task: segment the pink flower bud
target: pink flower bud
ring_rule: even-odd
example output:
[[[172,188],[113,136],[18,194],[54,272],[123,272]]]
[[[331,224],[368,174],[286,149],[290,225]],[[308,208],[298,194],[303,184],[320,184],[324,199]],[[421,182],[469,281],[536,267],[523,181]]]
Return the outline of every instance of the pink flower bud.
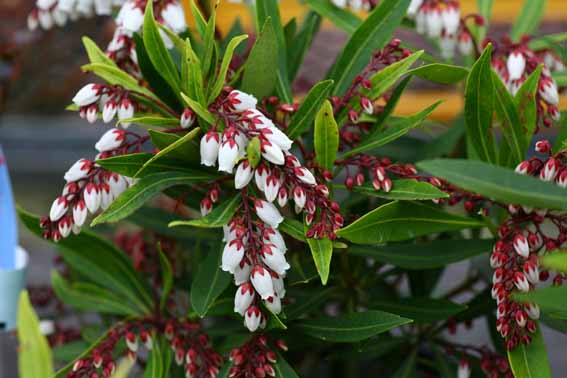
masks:
[[[469,378],[471,374],[470,366],[467,360],[463,359],[461,359],[459,363],[458,372],[458,378]]]
[[[520,79],[523,75],[525,71],[526,64],[526,60],[523,54],[520,50],[515,50],[508,56],[507,63],[507,67],[509,75],[509,80],[515,80]]]
[[[238,265],[239,265],[244,256],[244,247],[241,241],[236,238],[225,245],[222,256],[222,260],[221,269],[228,272],[233,273]]]
[[[195,120],[195,115],[193,111],[189,108],[185,108],[181,116],[180,121],[180,126],[185,129],[191,127]]]
[[[88,183],[85,188],[84,193],[84,200],[88,210],[92,213],[94,213],[98,210],[100,206],[101,200],[100,192],[96,184],[92,183]]]
[[[514,283],[518,290],[525,292],[529,291],[530,288],[529,283],[525,276],[522,272],[515,272],[514,275]]]
[[[521,234],[517,234],[514,238],[513,243],[514,248],[517,254],[525,258],[528,258],[530,253],[529,246],[528,242],[525,236]]]
[[[550,181],[554,180],[557,173],[557,170],[559,165],[556,159],[552,158],[551,158],[549,159],[548,159],[543,168],[540,172],[540,179],[544,181]]]
[[[525,174],[530,172],[530,163],[527,161],[521,161],[523,162],[519,163],[515,169],[515,172],[521,174]]]
[[[134,107],[131,101],[127,98],[123,98],[120,102],[118,109],[118,116],[119,120],[130,119],[128,118],[133,118],[134,114]],[[128,122],[123,122],[121,123],[123,127],[127,127],[131,124]]]
[[[280,184],[279,180],[276,176],[272,175],[270,175],[266,180],[266,184],[264,190],[265,197],[269,202],[273,202],[276,198],[278,194],[280,188]]]
[[[234,312],[236,312],[243,316],[254,300],[255,292],[251,284],[247,282],[243,284],[238,287],[235,295],[234,304]]]
[[[256,213],[261,220],[265,223],[269,225],[274,228],[277,228],[279,224],[283,221],[283,218],[277,209],[274,205],[266,201],[260,200],[256,200],[254,204]]]
[[[80,107],[86,106],[92,104],[100,98],[101,86],[97,84],[90,83],[81,88],[73,98],[72,100],[74,104]]]
[[[261,314],[260,309],[256,306],[250,306],[246,312],[245,314],[245,318],[244,322],[246,327],[248,328],[250,332],[254,332],[259,328],[261,320]]]
[[[285,271],[289,269],[290,265],[288,264],[282,251],[279,250],[275,245],[271,244],[265,244],[262,249],[261,252],[264,263],[272,270],[278,274],[281,275],[285,274]]]
[[[535,284],[539,283],[539,271],[538,267],[537,262],[533,261],[528,261],[524,263],[523,267],[523,271],[529,282],[533,284]]]
[[[279,146],[272,142],[267,139],[261,139],[261,149],[262,157],[268,161],[274,164],[279,165],[283,165],[285,162],[285,158],[282,150]]]
[[[274,295],[274,296],[269,297],[266,299],[264,301],[265,306],[273,313],[277,315],[281,312],[282,307],[280,298]]]
[[[243,112],[250,109],[254,109],[257,103],[257,99],[253,96],[244,92],[236,90],[234,90],[228,95],[227,99],[229,103],[229,107],[233,110],[237,112]]]
[[[316,185],[316,180],[312,173],[306,168],[304,167],[296,167],[294,170],[296,177],[304,183],[312,186]]]
[[[541,140],[537,142],[536,141],[535,147],[536,151],[542,153],[547,153],[551,151],[551,146],[548,140]]]
[[[69,182],[73,182],[81,180],[85,178],[90,172],[93,167],[92,161],[85,159],[80,159],[71,166],[64,176],[65,181]]]
[[[65,198],[61,196],[54,200],[51,207],[49,217],[52,222],[54,222],[58,220],[67,212],[68,206],[68,202]]]
[[[218,162],[219,166],[218,170],[223,171],[228,173],[232,173],[235,164],[239,154],[239,150],[238,145],[233,138],[229,138],[222,143],[220,149],[218,149]],[[203,161],[203,157],[208,155],[201,153],[202,164],[207,165],[207,161]],[[213,143],[209,147],[214,147]]]
[[[286,188],[284,187],[283,187],[279,189],[278,196],[278,204],[280,207],[284,207],[287,205],[288,199],[288,192]]]
[[[121,146],[124,141],[125,137],[125,132],[120,129],[111,129],[106,132],[99,140],[95,145],[95,147],[99,152],[103,152],[113,150]]]
[[[58,228],[59,232],[63,238],[66,238],[70,234],[72,226],[72,220],[71,216],[64,216],[59,220],[58,224]]]
[[[361,97],[360,100],[360,105],[365,112],[370,115],[372,115],[374,111],[374,108],[372,102],[366,97]]]
[[[251,276],[251,281],[256,291],[263,300],[269,297],[274,295],[274,291],[272,279],[270,274],[267,269],[266,269],[261,266],[257,265],[252,269]]]
[[[127,346],[130,351],[135,352],[138,350],[138,343],[137,336],[132,332],[128,332],[125,337],[126,342]]]
[[[210,131],[203,136],[200,142],[200,148],[201,164],[208,166],[215,166],[216,162],[219,152],[220,136],[218,132]]]
[[[102,117],[104,123],[108,123],[112,121],[112,120],[115,116],[116,115],[118,106],[114,100],[110,100],[105,103],[105,104],[103,108]]]
[[[240,285],[248,281],[249,281],[252,267],[251,266],[248,262],[246,258],[243,258],[241,262],[236,266],[233,273],[235,285]]]

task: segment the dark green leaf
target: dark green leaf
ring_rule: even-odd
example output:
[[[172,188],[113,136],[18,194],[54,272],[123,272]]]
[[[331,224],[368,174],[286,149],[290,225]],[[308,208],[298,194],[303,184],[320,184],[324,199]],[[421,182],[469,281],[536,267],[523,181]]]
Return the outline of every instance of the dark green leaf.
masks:
[[[222,248],[217,247],[211,249],[206,257],[200,265],[191,285],[190,295],[192,307],[200,317],[204,317],[209,309],[217,298],[227,287],[231,280],[230,274],[221,270],[220,268],[222,256]]]
[[[342,159],[360,153],[366,152],[387,144],[399,138],[404,135],[413,128],[419,126],[423,121],[442,101],[439,101],[420,112],[408,117],[400,118],[390,122],[390,127],[385,130],[376,130],[365,138],[363,142],[358,146],[344,153],[339,157]]]
[[[91,226],[98,224],[109,222],[116,222],[125,218],[141,207],[156,195],[167,188],[177,185],[191,185],[196,183],[210,180],[210,175],[197,171],[193,173],[189,172],[179,172],[171,171],[169,172],[157,173],[142,177],[138,183],[130,187],[117,198],[116,198],[112,204],[92,221]]]
[[[434,186],[426,182],[420,182],[410,179],[399,179],[392,182],[392,189],[388,192],[381,190],[376,190],[372,185],[368,184],[360,186],[354,186],[352,189],[353,192],[364,194],[370,196],[393,200],[428,200],[440,198],[447,198],[449,195]],[[345,185],[334,185],[335,189],[346,189]]]
[[[191,220],[182,220],[174,221],[169,224],[169,227],[186,226],[191,226],[207,228],[217,228],[227,224],[241,204],[242,197],[238,194],[226,201],[218,205],[208,214],[202,218]]]
[[[384,107],[383,111],[376,116],[376,120],[373,126],[373,130],[381,129],[386,121],[394,111],[401,97],[407,86],[411,80],[412,76],[408,76],[402,80],[391,93],[389,99]]]
[[[476,153],[481,160],[495,163],[497,159],[492,131],[492,120],[494,109],[494,87],[491,66],[491,60],[492,46],[490,43],[485,49],[482,55],[473,66],[467,79],[465,90],[465,101],[464,110],[467,134]]]
[[[199,151],[199,145],[194,136],[188,137],[181,142],[177,142],[183,137],[170,133],[165,133],[154,130],[149,130],[148,132],[153,143],[158,150],[164,150],[176,142],[175,148],[170,148],[166,154],[168,158],[177,159],[197,165],[199,165],[200,154]],[[166,155],[162,155],[157,160],[163,159]],[[151,167],[152,163],[145,167],[146,169]],[[185,163],[180,166],[186,165]]]
[[[338,317],[328,317],[309,320],[298,323],[296,327],[304,333],[313,337],[329,342],[355,342],[370,338],[378,334],[399,326],[412,322],[412,320],[395,315],[379,311],[366,311],[368,312],[346,314]]]
[[[450,301],[442,299],[420,298],[405,298],[394,301],[374,301],[370,302],[368,307],[372,309],[376,309],[399,315],[420,322],[435,322],[445,320],[462,311],[466,310],[466,306],[460,305]]]
[[[508,360],[515,377],[538,378],[551,378],[551,371],[544,341],[539,326],[535,334],[531,334],[532,340],[530,344],[526,345],[521,343],[513,350],[508,352]]]
[[[318,239],[314,238],[306,238],[308,244],[311,251],[312,256],[323,285],[326,285],[327,283],[330,271],[330,267],[333,251],[333,244],[331,240],[327,238],[322,238]],[[308,228],[306,225],[304,231],[306,232]]]
[[[494,244],[494,240],[435,240],[431,242],[415,244],[394,244],[382,246],[351,246],[348,252],[355,255],[370,257],[382,263],[387,263],[407,269],[433,269],[443,267],[449,264],[460,261],[482,254],[489,253],[492,249]]]
[[[483,162],[460,159],[436,159],[417,163],[418,168],[466,190],[480,194],[497,201],[502,201],[506,203],[516,204],[538,208],[557,209],[567,209],[567,196],[565,196],[565,190],[552,183],[542,181],[534,177],[517,174],[512,170],[491,165]]]
[[[546,287],[544,288],[539,288],[535,290],[524,293],[518,292],[513,294],[513,298],[518,301],[538,304],[545,312],[557,314],[563,314],[560,316],[555,316],[555,317],[567,319],[567,287]]]
[[[274,365],[274,369],[276,373],[276,377],[281,378],[300,378],[297,374],[284,358],[282,354],[278,352],[277,353],[277,360],[275,364]]]
[[[412,239],[418,236],[434,233],[480,227],[484,225],[477,220],[449,213],[437,208],[418,203],[394,201],[381,206],[364,215],[349,225],[337,231],[337,235],[357,244],[372,244]]]
[[[315,155],[316,160],[322,168],[331,169],[334,165],[339,145],[339,134],[337,124],[333,115],[333,108],[330,102],[326,100],[319,110],[315,119],[314,140]]]
[[[288,135],[292,140],[298,137],[303,133],[311,128],[312,123],[316,115],[318,110],[327,98],[333,85],[333,80],[325,80],[327,81],[322,81],[313,86],[302,102],[300,107],[293,117],[287,130]]]
[[[347,90],[355,76],[368,64],[372,54],[375,50],[380,49],[389,41],[393,32],[401,22],[407,10],[410,0],[401,0],[399,1],[389,0],[380,2],[379,6],[374,9],[369,15],[367,19],[355,30],[337,59],[329,75],[329,78],[335,80],[334,95],[342,95]]]
[[[412,69],[408,73],[419,77],[426,80],[442,84],[454,84],[459,82],[465,78],[470,71],[464,67],[438,63],[432,63],[434,64],[425,65]]]
[[[97,160],[97,164],[110,171],[115,172],[128,177],[134,177],[143,165],[155,155],[147,153],[136,153],[134,154],[121,155],[100,160]],[[177,171],[191,173],[196,171],[185,166],[188,164],[182,161],[168,158],[162,158],[158,161],[154,161],[150,166],[146,167],[140,177],[142,177],[156,173],[170,171]]]
[[[203,106],[198,102],[185,95],[184,93],[181,93],[181,96],[185,104],[191,108],[199,117],[206,121],[208,125],[213,125],[215,122],[215,117],[207,108]]]
[[[309,311],[321,305],[332,293],[337,290],[334,288],[328,288],[323,290],[319,289],[314,292],[310,292],[304,296],[305,290],[303,289],[293,296],[295,300],[292,304],[286,305],[286,309],[287,321],[292,320],[306,314]]]

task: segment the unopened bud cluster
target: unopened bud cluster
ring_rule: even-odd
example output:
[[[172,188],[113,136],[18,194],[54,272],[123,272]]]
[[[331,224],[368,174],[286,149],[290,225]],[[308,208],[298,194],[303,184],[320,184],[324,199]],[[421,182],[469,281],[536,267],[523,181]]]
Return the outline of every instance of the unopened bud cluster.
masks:
[[[537,284],[550,278],[550,273],[539,268],[538,255],[551,252],[565,245],[567,241],[567,223],[561,215],[546,209],[534,209],[524,206],[508,205],[510,217],[499,229],[499,236],[490,258],[490,265],[494,269],[492,295],[497,302],[497,330],[506,340],[507,349],[512,349],[521,343],[528,344],[531,340],[530,334],[536,332],[536,321],[540,315],[539,307],[535,304],[513,302],[510,295],[514,292],[527,292],[534,289]],[[543,158],[534,157],[519,164],[516,169],[516,173],[532,175],[544,181],[554,182],[562,188],[567,187],[567,168],[564,153],[552,154],[549,142],[543,139],[536,144],[536,150],[547,157]],[[563,276],[558,274],[553,280],[554,285],[562,285]]]
[[[538,127],[542,125],[548,128],[555,121],[559,120],[560,116],[558,107],[559,101],[559,94],[557,84],[550,72],[566,68],[562,60],[550,50],[535,52],[528,47],[529,37],[525,37],[518,43],[512,42],[509,37],[505,37],[498,43],[486,39],[485,43],[489,42],[493,43],[492,67],[512,95],[516,95],[524,82],[540,64],[544,64],[539,80],[536,96],[536,102],[538,118]],[[534,99],[525,94],[526,98],[520,100],[526,105]]]
[[[48,216],[42,217],[41,222],[45,238],[57,241],[68,236],[71,232],[78,234],[85,223],[89,213],[94,214],[100,210],[106,210],[116,198],[137,181],[128,177],[108,171],[97,165],[95,161],[84,159],[80,159],[71,166],[64,176],[66,183],[61,196],[55,199],[52,205]],[[140,151],[142,143],[148,139],[120,129],[111,129],[105,133],[94,146],[100,152],[95,159],[100,159]]]
[[[255,336],[245,344],[240,347],[233,349],[230,353],[230,359],[233,365],[228,374],[228,378],[254,378],[275,377],[276,373],[274,365],[277,361],[277,355],[268,340],[267,336],[264,335]],[[287,352],[287,347],[283,340],[277,340],[272,344],[277,348]]]

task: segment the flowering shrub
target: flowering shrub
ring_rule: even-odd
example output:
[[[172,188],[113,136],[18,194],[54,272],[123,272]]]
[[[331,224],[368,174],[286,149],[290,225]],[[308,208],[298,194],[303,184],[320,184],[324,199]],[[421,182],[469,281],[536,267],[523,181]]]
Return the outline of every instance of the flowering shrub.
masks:
[[[93,345],[56,374],[60,377],[109,377],[124,354],[144,368],[146,377],[212,377],[319,376],[319,372],[339,368],[344,376],[364,375],[363,366],[373,366],[380,376],[424,376],[551,377],[539,322],[565,330],[567,292],[563,285],[567,255],[560,251],[567,241],[567,154],[564,127],[554,145],[538,135],[541,130],[560,125],[559,89],[566,85],[562,47],[565,34],[533,37],[544,2],[531,0],[507,36],[498,41],[485,36],[491,2],[484,2],[479,14],[461,15],[459,3],[453,0],[351,1],[307,0],[312,10],[299,28],[295,20],[283,26],[276,0],[260,0],[252,7],[258,27],[253,40],[241,32],[237,23],[224,39],[216,30],[216,5],[190,3],[196,29],[187,29],[183,7],[176,1],[39,0],[28,24],[46,28],[83,16],[110,14],[117,7],[116,32],[105,52],[87,38],[83,39],[90,63],[81,68],[99,79],[78,90],[69,107],[89,122],[116,123],[95,144],[96,155],[76,161],[63,176],[66,184],[47,215],[39,219],[22,211],[21,218],[30,229],[59,245],[62,261],[51,280],[60,311],[67,307],[97,313],[109,327]],[[464,111],[449,131],[425,141],[412,131],[431,127],[427,119],[441,101],[407,116],[394,116],[396,104],[414,76],[443,85],[460,85],[464,93]],[[351,35],[325,79],[305,93],[293,93],[291,85],[324,17]],[[484,317],[496,332],[482,345],[458,344],[450,336]],[[391,35],[403,23],[439,46],[439,50],[417,51]],[[433,290],[448,264],[475,258],[468,272],[445,291]],[[116,223],[137,225],[116,230],[114,245],[84,227]],[[55,344],[78,337],[70,331]],[[350,10],[367,10],[364,21]]]

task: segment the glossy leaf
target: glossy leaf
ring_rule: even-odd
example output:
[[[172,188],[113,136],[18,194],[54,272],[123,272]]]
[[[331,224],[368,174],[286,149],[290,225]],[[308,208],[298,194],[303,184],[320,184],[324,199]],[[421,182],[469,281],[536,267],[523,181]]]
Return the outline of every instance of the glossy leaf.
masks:
[[[330,102],[327,99],[319,110],[315,119],[314,139],[315,155],[316,160],[321,167],[329,170],[333,168],[339,145],[339,136],[338,127],[333,115],[333,108]]]
[[[445,320],[453,316],[462,311],[466,310],[466,306],[459,305],[450,301],[442,299],[422,298],[405,298],[395,301],[389,301],[383,300],[369,302],[369,308],[384,311],[408,318],[421,322],[435,322]]]
[[[366,152],[377,148],[387,144],[401,137],[414,128],[420,125],[423,121],[442,101],[439,101],[420,112],[408,117],[400,118],[390,122],[390,127],[384,130],[376,130],[365,138],[363,142],[358,146],[344,153],[339,157],[342,159],[360,153]]]
[[[494,88],[491,65],[491,60],[492,46],[490,43],[485,49],[482,55],[473,66],[467,79],[465,90],[465,101],[464,110],[467,134],[476,153],[481,160],[495,163],[497,159],[492,132],[492,120],[494,109]]]
[[[151,163],[147,165],[143,172],[147,169],[150,168],[153,163],[162,159],[167,155],[167,158],[178,159],[186,163],[199,166],[200,160],[199,143],[196,139],[195,134],[185,138],[182,142],[178,142],[183,137],[170,133],[166,133],[153,130],[149,130],[148,133],[155,147],[160,151],[167,149],[171,145],[177,142],[178,143],[174,146],[168,149],[166,153],[162,155]]]
[[[220,269],[223,248],[215,247],[210,250],[208,254],[199,266],[197,273],[194,277],[191,287],[190,294],[192,307],[200,317],[204,317],[209,309],[217,298],[227,287],[231,281],[231,275],[225,272]]]
[[[532,339],[530,344],[526,345],[521,343],[513,350],[508,352],[508,360],[515,377],[540,378],[551,378],[551,371],[544,341],[539,325],[536,334],[530,334]]]
[[[41,334],[39,320],[31,304],[28,293],[25,289],[21,292],[18,304],[17,318],[18,350],[18,358],[19,376],[22,378],[52,378],[54,371],[51,350],[47,341],[46,337]]]
[[[365,184],[361,186],[354,186],[352,189],[353,192],[375,197],[393,200],[428,200],[442,198],[447,198],[448,194],[440,190],[434,186],[426,182],[420,182],[410,179],[398,179],[392,181],[392,189],[388,192],[381,190],[377,190],[370,184]],[[346,190],[345,185],[334,185],[334,189],[341,189]]]
[[[211,212],[202,218],[191,220],[182,220],[171,222],[168,227],[187,226],[191,226],[207,228],[219,228],[228,223],[240,205],[242,200],[241,196],[237,194],[229,200],[217,205]]]
[[[514,42],[518,42],[523,35],[533,34],[533,32],[537,30],[539,24],[544,14],[547,0],[526,0],[521,7],[521,12],[514,23],[510,32],[510,36]]]
[[[92,221],[91,226],[98,224],[110,222],[111,223],[116,222],[125,218],[141,207],[156,195],[166,189],[176,185],[189,185],[210,180],[210,176],[205,173],[197,171],[193,173],[189,172],[178,172],[172,171],[170,172],[156,173],[141,178],[137,184],[130,187],[111,203],[112,204]]]
[[[307,5],[312,9],[325,18],[329,20],[340,29],[350,34],[354,32],[359,27],[362,22],[359,17],[348,11],[334,5],[331,1],[325,0],[307,0]]]
[[[418,236],[445,231],[454,231],[469,228],[478,228],[484,224],[474,219],[449,213],[437,208],[418,203],[394,201],[381,206],[364,215],[349,225],[337,231],[337,235],[357,244],[372,244],[412,239]]]
[[[459,159],[434,159],[436,160],[423,161],[417,164],[418,168],[466,190],[480,194],[494,200],[538,208],[557,209],[567,209],[567,197],[564,190],[553,183],[544,182],[534,177],[517,174],[513,170],[491,165],[484,162]]]
[[[383,47],[390,39],[393,32],[401,22],[407,10],[410,0],[402,0],[398,1],[391,0],[387,1],[383,1],[372,11],[364,22],[355,30],[339,55],[329,75],[329,78],[335,80],[335,86],[333,94],[341,96],[347,90],[355,76],[367,65],[373,52]]]
[[[412,322],[412,320],[388,313],[379,311],[367,311],[359,313],[352,313],[336,317],[330,317],[320,318],[299,322],[296,326],[297,329],[306,334],[319,339],[329,342],[344,342],[351,343],[367,339],[396,327]]]
[[[360,256],[370,257],[379,262],[391,264],[406,269],[435,269],[482,254],[490,253],[494,244],[494,240],[435,240],[427,243],[396,244],[377,246],[353,246],[349,248],[349,253]]]
[[[225,85],[226,75],[235,50],[239,45],[241,43],[247,39],[249,35],[241,35],[231,39],[227,46],[221,63],[219,72],[216,74],[216,78],[211,90],[208,101],[209,104],[215,100],[221,92],[224,85]]]
[[[110,171],[115,172],[128,177],[134,177],[144,164],[150,160],[155,155],[147,153],[135,153],[133,154],[121,155],[104,159],[96,160],[97,164]],[[142,177],[157,173],[171,171],[176,171],[190,173],[195,172],[195,170],[184,166],[188,163],[175,159],[171,159],[166,157],[153,162],[152,164],[146,167],[139,177]]]
[[[318,110],[327,98],[332,88],[333,82],[332,80],[326,80],[318,83],[312,87],[302,102],[297,111],[292,118],[286,133],[292,140],[298,137],[303,133],[312,127],[312,123],[316,115]]]
[[[261,99],[272,94],[275,88],[277,77],[277,70],[275,68],[277,64],[277,42],[273,27],[271,18],[268,18],[263,26],[261,31],[256,41],[253,46],[244,68],[242,83],[242,90],[253,95],[259,99]]]
[[[154,67],[178,96],[181,91],[179,84],[180,82],[180,77],[176,67],[167,49],[159,32],[159,29],[154,18],[152,2],[148,2],[145,10],[142,37],[147,54]]]
[[[333,251],[333,244],[331,240],[327,238],[305,238],[309,246],[314,262],[323,285],[326,285],[329,277],[330,271],[330,267]],[[306,225],[303,232],[306,232],[308,228]]]
[[[408,73],[426,80],[442,84],[455,84],[463,80],[468,75],[469,71],[467,68],[459,66],[439,63],[434,63],[432,64],[424,65],[410,70]]]

